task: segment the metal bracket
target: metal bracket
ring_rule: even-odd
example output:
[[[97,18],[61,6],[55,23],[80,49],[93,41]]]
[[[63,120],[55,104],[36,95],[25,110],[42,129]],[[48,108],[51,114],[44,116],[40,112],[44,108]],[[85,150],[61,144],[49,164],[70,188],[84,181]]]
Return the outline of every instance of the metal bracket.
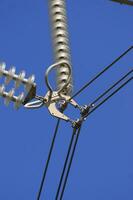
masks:
[[[88,105],[82,106],[84,107],[79,106],[77,102],[68,95],[64,94],[64,92],[63,91],[70,82],[71,74],[71,69],[68,63],[64,61],[61,62],[57,63],[56,63],[50,66],[47,70],[45,74],[45,81],[49,91],[48,91],[44,97],[40,96],[36,96],[35,93],[36,93],[35,89],[29,94],[24,103],[24,107],[30,109],[36,109],[45,106],[49,109],[48,110],[52,116],[59,118],[63,120],[71,122],[73,127],[78,128],[79,128],[81,124],[85,119],[85,118],[88,114],[92,105],[86,106]],[[59,90],[55,91],[54,92],[48,80],[48,76],[52,69],[57,68],[61,65],[66,65],[68,68],[69,72],[69,76],[67,81]],[[70,104],[74,107],[79,109],[80,111],[81,117],[75,121],[73,121],[70,117],[66,116],[63,112],[67,106],[69,104]],[[31,100],[33,96],[37,100],[35,100],[31,102],[27,102]],[[59,109],[58,107],[59,104]]]
[[[80,106],[81,113],[80,111],[81,117],[76,120],[72,122],[72,127],[77,129],[80,128],[80,127],[83,122],[84,121],[85,121],[87,116],[89,115],[90,109],[94,107],[94,104],[89,104],[91,105],[85,105],[81,107]]]
[[[39,107],[45,106],[47,107],[51,115],[58,118],[62,119],[66,121],[71,121],[71,119],[61,112],[63,111],[63,110],[61,106],[60,105],[60,109],[57,108],[57,103],[60,103],[62,100],[63,102],[62,106],[64,107],[69,103],[76,108],[79,108],[79,106],[73,99],[72,100],[70,96],[67,96],[63,94],[57,94],[59,93],[55,91],[51,93],[49,90],[46,95],[43,97],[42,97],[39,99],[25,104],[24,107],[30,109],[41,108]],[[38,98],[36,97],[35,97],[36,99]]]
[[[35,90],[33,91],[33,95],[30,94],[26,99],[24,103],[24,107],[30,109],[34,109],[39,108],[43,106],[46,106],[48,109],[51,115],[58,118],[62,119],[66,121],[72,121],[71,119],[64,114],[63,113],[64,108],[66,107],[68,103],[69,103],[76,108],[79,108],[79,106],[69,95],[65,95],[64,92],[64,91],[69,83],[70,83],[71,77],[71,68],[69,64],[65,61],[61,61],[61,62],[56,63],[50,66],[46,71],[45,75],[45,79],[46,85],[48,89],[48,91],[44,97],[39,97],[35,95]],[[52,69],[58,68],[63,65],[65,65],[68,69],[69,73],[68,73],[69,75],[67,80],[64,84],[59,90],[55,91],[53,91],[52,87],[49,82],[48,77],[48,76]],[[33,97],[38,100],[36,100],[28,103],[28,100],[29,102],[31,96]],[[57,108],[57,104],[60,103],[61,105],[59,109]]]

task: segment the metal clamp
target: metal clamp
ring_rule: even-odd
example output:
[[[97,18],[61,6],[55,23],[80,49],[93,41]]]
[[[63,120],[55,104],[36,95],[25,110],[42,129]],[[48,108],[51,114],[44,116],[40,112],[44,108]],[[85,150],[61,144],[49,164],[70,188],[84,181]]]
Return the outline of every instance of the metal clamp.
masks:
[[[66,107],[68,103],[69,103],[76,108],[79,108],[79,106],[69,95],[65,95],[63,91],[67,86],[70,82],[71,78],[71,68],[67,62],[63,61],[61,62],[59,62],[52,65],[48,68],[45,74],[45,78],[46,86],[47,86],[49,91],[48,91],[44,97],[40,96],[36,96],[35,94],[34,98],[37,100],[30,102],[25,102],[24,107],[30,109],[35,109],[39,108],[43,106],[46,106],[48,109],[51,115],[64,120],[67,121],[72,121],[71,119],[64,114],[63,113],[64,108]],[[49,82],[48,78],[49,74],[53,69],[62,66],[60,65],[65,65],[67,66],[69,71],[69,75],[68,79],[66,83],[64,83],[63,87],[56,91],[53,91],[53,89]],[[60,105],[59,109],[57,108],[57,104],[61,104]]]
[[[77,129],[80,128],[80,127],[83,122],[84,121],[85,121],[87,116],[89,115],[90,109],[94,107],[94,104],[89,104],[91,105],[85,105],[81,107],[80,108],[80,112],[81,110],[80,115],[81,115],[80,118],[79,118],[76,120],[72,122],[72,127]]]
[[[62,101],[63,102],[62,106],[64,107],[69,103],[76,108],[79,108],[79,105],[72,99],[70,100],[71,97],[70,96],[62,95],[64,94],[59,94],[59,93],[55,91],[51,93],[49,90],[46,95],[42,98],[42,97],[38,100],[30,102],[24,105],[25,108],[31,109],[35,109],[39,108],[43,106],[46,106],[48,109],[51,115],[58,118],[62,119],[66,121],[70,121],[71,122],[72,120],[64,114],[63,114],[61,110],[62,110],[60,106],[60,109],[57,108],[57,104]],[[37,98],[36,96],[35,98]]]

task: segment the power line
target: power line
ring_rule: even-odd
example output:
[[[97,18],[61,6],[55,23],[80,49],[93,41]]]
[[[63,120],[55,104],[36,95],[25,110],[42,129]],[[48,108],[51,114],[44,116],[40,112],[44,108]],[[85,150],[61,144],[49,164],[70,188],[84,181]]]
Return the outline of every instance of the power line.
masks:
[[[80,130],[80,129],[79,127],[78,134],[77,132],[76,137],[74,145],[70,159],[68,167],[65,178],[64,177],[64,182],[62,188],[61,194],[59,200],[62,200],[65,189],[67,182],[70,171],[71,166],[75,151],[79,136]],[[125,86],[132,80],[133,80],[133,77],[130,78],[126,81],[113,92],[107,97],[96,106],[93,110],[89,112],[89,116],[91,114],[97,109],[104,103],[108,100],[121,89]],[[119,82],[125,78],[132,72],[132,70],[126,74],[123,78],[123,79],[120,79]],[[64,176],[65,171],[63,174]],[[103,95],[104,94],[100,95],[103,96]],[[61,176],[62,180],[63,180],[63,179]],[[57,198],[55,199],[57,200]]]
[[[49,164],[51,157],[55,141],[59,127],[60,121],[60,119],[58,119],[57,122],[54,133],[51,144],[50,149],[48,155],[48,156],[44,170],[41,182],[38,193],[37,198],[37,200],[40,200],[41,195],[44,184],[46,177],[47,172],[49,165]]]
[[[58,200],[58,198],[61,187],[63,179],[66,169],[68,161],[72,146],[75,134],[76,134],[76,129],[73,129],[73,131],[72,136],[70,141],[68,150],[64,165],[60,179],[58,187],[56,194],[55,200]]]
[[[45,181],[48,168],[51,156],[53,150],[54,144],[58,129],[60,121],[59,119],[58,119],[54,134],[50,148],[48,156],[45,167],[42,179],[39,190],[37,198],[37,200],[40,200],[41,195],[43,187]],[[76,93],[71,97],[71,99],[76,96],[78,95],[86,88],[92,83],[105,72],[110,68],[124,56],[133,48],[133,46],[132,46],[127,50],[120,56],[109,65],[105,68],[91,80],[86,84]],[[64,174],[66,169],[69,156],[71,149],[72,143],[74,139],[74,135],[76,134],[73,134],[71,140],[67,155],[64,166],[60,180],[56,195],[56,200],[57,200],[61,187],[62,182],[63,180]],[[98,101],[106,94],[129,75],[130,74],[133,72],[133,70],[130,70],[128,73],[113,85],[97,98],[92,102],[92,104],[96,103]],[[131,78],[123,84],[110,95],[101,102],[88,113],[90,114],[94,111],[110,98],[123,87],[130,81],[133,79]],[[63,195],[64,191],[62,191],[61,195]],[[64,184],[63,190],[65,189],[65,185]],[[65,180],[67,181],[67,176]],[[69,175],[69,172],[68,173]]]
[[[70,98],[70,100],[78,95],[85,89],[90,85],[96,80],[104,73],[108,70],[116,63],[123,57],[133,49],[133,46],[130,47],[122,54],[117,58],[110,64],[107,66],[100,72],[95,76],[86,84],[79,90]]]
[[[130,75],[133,71],[133,69],[131,70],[120,79],[109,88],[103,93],[92,102],[92,104],[95,104],[96,103],[109,92],[121,82]]]
[[[133,77],[130,78],[126,81],[119,87],[107,97],[102,101],[95,107],[89,112],[89,116],[91,114],[97,109],[104,103],[108,100],[121,89],[125,86],[132,80],[133,80]]]
[[[73,159],[75,151],[79,136],[80,131],[80,127],[78,130],[78,133],[76,133],[76,137],[74,145],[72,151],[68,166],[67,171],[65,177],[65,179],[64,176],[66,170],[68,159],[70,155],[70,150],[68,150],[68,152],[64,166],[60,181],[56,196],[56,200],[58,200],[59,195],[59,191],[60,193],[60,198],[59,199],[60,200],[62,200],[63,196],[66,186],[68,178],[70,171],[71,166]],[[96,106],[93,110],[89,112],[89,116],[91,114],[97,109],[104,103],[108,100],[121,89],[129,83],[133,78],[133,77],[131,77],[120,86],[108,96]],[[130,74],[133,72],[133,70],[132,70],[129,72],[123,77],[107,90],[94,101],[95,102],[97,101],[106,94],[108,90],[109,92],[111,89],[112,88],[122,81],[124,79]],[[64,178],[64,181],[61,192],[60,191],[60,190],[63,179]],[[75,139],[72,136],[73,140]],[[72,148],[72,143],[71,146]]]
[[[74,135],[72,135],[72,136],[68,152],[66,158],[64,166],[60,180],[59,185],[57,191],[55,200],[58,200],[59,195],[61,187],[63,180],[67,165],[71,150],[72,146],[72,143],[74,139]],[[97,102],[103,97],[110,91],[114,88],[126,78],[133,72],[133,70],[131,70],[120,79],[116,82],[109,88],[97,98],[91,103],[93,104]],[[89,112],[89,115],[104,103],[115,94],[128,83],[133,79],[133,77],[131,77],[120,86],[107,97],[102,101],[94,108],[93,109],[93,110]],[[72,152],[68,168],[62,189],[61,196],[60,195],[60,200],[62,199],[65,188],[69,173],[71,165],[71,159],[73,159],[74,153]],[[77,134],[75,135],[77,136],[75,144],[73,148],[73,152],[74,150],[76,143],[77,145],[78,137],[79,135]]]
[[[55,200],[62,199],[63,195],[66,185],[70,170],[72,163],[72,162],[74,155],[75,151],[79,136],[81,128],[77,129],[74,129],[73,132],[69,146],[67,154],[64,165],[60,179],[57,191]],[[64,176],[65,174],[65,178]]]
[[[64,178],[64,181],[60,197],[60,200],[62,199],[66,185],[67,181],[71,166],[75,151],[75,150],[78,140],[80,129],[79,127],[78,133],[76,133],[76,129],[73,130],[72,138],[71,139],[68,150],[64,165],[63,169],[59,183],[55,199],[58,200],[59,194],[60,194],[60,190],[62,185],[63,179]],[[41,183],[38,194],[37,200],[41,200],[40,199],[42,191],[46,176],[50,160],[54,145],[55,141],[55,140],[59,126],[60,120],[58,119],[54,134],[50,148],[44,171]],[[108,100],[121,89],[130,82],[133,78],[133,77],[131,77],[120,86],[108,96],[96,106],[89,112],[89,116],[91,114],[104,103]],[[108,89],[92,102],[92,104],[96,103],[97,102],[103,97],[116,86],[133,72],[133,70],[131,70],[119,80],[115,83]],[[67,167],[67,163],[68,165],[68,167],[65,178],[64,177],[65,172]],[[73,144],[74,138],[75,140],[74,147]],[[68,162],[69,156],[70,158],[69,164],[68,163]],[[70,156],[70,152],[71,153],[71,158]],[[76,140],[75,138],[74,135],[75,137],[76,135]],[[72,145],[73,147],[73,149],[72,150]],[[71,152],[72,151],[72,154]]]
[[[72,153],[70,159],[68,167],[65,178],[64,177],[64,182],[61,193],[60,200],[62,200],[63,196],[66,186],[67,182],[71,167],[75,152],[79,137],[81,129],[81,125],[80,128],[79,127],[77,134],[76,132],[76,137],[73,149],[72,148]]]

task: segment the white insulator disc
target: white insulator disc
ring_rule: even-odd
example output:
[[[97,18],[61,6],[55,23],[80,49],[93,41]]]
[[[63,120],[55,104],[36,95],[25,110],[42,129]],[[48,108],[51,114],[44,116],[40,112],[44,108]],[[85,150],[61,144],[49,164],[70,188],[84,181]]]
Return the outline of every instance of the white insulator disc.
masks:
[[[18,88],[22,82],[25,77],[26,74],[25,71],[24,71],[20,72],[20,73],[15,83],[15,88]]]
[[[15,67],[12,67],[9,71],[7,76],[5,80],[5,83],[6,85],[9,84],[10,81],[12,80],[16,70]]]
[[[0,96],[3,96],[3,94],[5,90],[5,86],[3,85],[1,86],[0,87]]]
[[[12,90],[10,90],[7,96],[6,98],[5,96],[5,101],[4,102],[6,106],[8,106],[10,102],[11,101],[15,91],[13,88]]]
[[[16,110],[17,109],[20,107],[24,100],[24,93],[21,93],[17,98],[17,99],[14,105]]]
[[[29,92],[31,88],[32,87],[35,80],[35,76],[33,75],[31,76],[30,76],[27,82],[26,87],[27,92]]]
[[[0,62],[0,76],[2,76],[4,71],[6,67],[6,65],[3,61],[1,64]]]

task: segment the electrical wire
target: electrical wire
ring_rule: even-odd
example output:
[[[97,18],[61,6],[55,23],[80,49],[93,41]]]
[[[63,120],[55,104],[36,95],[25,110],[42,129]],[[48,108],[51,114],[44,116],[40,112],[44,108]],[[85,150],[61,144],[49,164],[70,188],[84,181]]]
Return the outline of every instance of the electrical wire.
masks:
[[[92,104],[95,104],[96,103],[109,92],[121,82],[130,75],[133,71],[133,69],[131,70],[120,79],[109,88],[103,93],[92,102]]]
[[[63,179],[64,175],[67,165],[68,161],[72,146],[75,134],[76,134],[76,129],[73,129],[73,131],[72,136],[70,141],[68,150],[64,165],[60,179],[58,187],[56,194],[55,200],[58,200],[59,193],[61,188],[61,186]]]
[[[70,100],[77,96],[78,95],[85,89],[89,86],[96,80],[104,73],[108,70],[116,63],[123,57],[133,49],[133,46],[132,46],[128,48],[125,52],[115,59],[112,63],[107,66],[100,72],[95,76],[86,84],[79,90],[73,95],[72,96],[70,99]]]
[[[65,178],[64,177],[64,182],[62,188],[61,194],[59,200],[62,200],[63,196],[66,186],[68,178],[70,171],[71,166],[75,151],[76,146],[78,141],[80,131],[80,127],[77,134],[76,133],[76,138],[74,146],[72,152],[69,163]],[[89,115],[95,111],[97,109],[108,100],[121,89],[125,86],[132,80],[133,80],[133,76],[126,81],[114,91],[102,101],[92,110],[89,113]],[[122,78],[117,82],[117,84],[115,83],[111,88],[110,86],[110,90],[113,86],[118,84],[119,83],[130,74],[131,74],[132,70],[129,72]],[[102,95],[106,93],[105,92],[97,98],[97,102],[100,98],[101,97],[105,95]],[[57,200],[57,198],[55,199]],[[96,103],[96,100],[95,101]],[[63,178],[62,179],[63,181]]]
[[[76,129],[73,129],[73,133],[71,138],[68,150],[64,165],[63,169],[59,183],[57,191],[55,200],[58,200],[59,194],[61,194],[60,196],[60,200],[62,200],[65,189],[67,182],[71,166],[75,151],[79,136],[80,131],[80,127],[78,130],[78,133],[76,133]],[[43,176],[42,179],[39,190],[37,198],[37,200],[40,200],[41,195],[44,184],[46,177],[47,172],[50,160],[54,145],[56,137],[58,131],[60,120],[61,119],[58,119],[55,130],[54,134],[50,148],[48,156],[44,170]],[[114,91],[102,101],[90,111],[88,115],[92,114],[96,109],[97,109],[104,103],[108,100],[121,89],[130,82],[133,78],[133,76],[126,81]],[[128,73],[115,83],[108,89],[92,102],[91,104],[95,104],[96,103],[110,91],[115,87],[128,76],[133,72],[133,70],[130,70]],[[74,138],[75,140],[74,147],[73,144]],[[67,173],[66,170],[67,166],[67,163],[68,165]],[[64,179],[63,187],[62,184],[63,180],[63,177]],[[68,163],[69,158],[70,157],[70,159],[69,164]],[[66,176],[64,177],[65,174],[66,171]],[[73,149],[72,150],[72,145],[73,147]],[[70,153],[71,153],[71,157],[70,156]],[[62,190],[61,189],[61,185],[62,187]],[[60,189],[61,191],[60,193]],[[76,140],[75,138],[76,137]]]
[[[61,200],[63,197],[63,196],[65,189],[68,178],[70,171],[70,170],[72,163],[74,155],[78,140],[81,128],[81,126],[79,129],[75,129],[73,132],[72,139],[71,139],[69,147],[66,158],[63,169],[59,184],[57,191],[55,200],[59,200],[57,199]],[[65,174],[65,178],[64,176]],[[60,194],[60,198],[59,196]]]
[[[70,159],[70,160],[66,174],[64,181],[64,182],[61,193],[60,200],[62,200],[66,186],[67,182],[71,167],[75,152],[79,137],[81,129],[81,125],[80,128],[79,128],[77,133],[76,136],[75,142],[74,145]]]
[[[60,196],[60,200],[62,200],[62,199],[65,189],[67,181],[71,166],[75,151],[75,150],[78,140],[80,129],[79,127],[78,133],[76,133],[76,129],[73,129],[73,133],[71,138],[68,150],[64,165],[63,169],[59,183],[57,191],[55,200],[58,200],[59,194],[61,194]],[[59,119],[58,119],[54,134],[50,148],[47,161],[45,167],[44,171],[43,176],[39,190],[37,200],[40,200],[41,193],[42,191],[46,176],[50,160],[54,145],[55,140],[57,133],[60,121]],[[121,89],[130,82],[133,78],[133,76],[126,81],[114,91],[102,101],[90,111],[88,115],[92,114],[96,109],[97,109],[104,103],[108,100]],[[133,72],[133,70],[131,70],[119,80],[115,83],[103,93],[92,102],[91,104],[95,104],[96,103],[110,91],[126,78]],[[62,191],[60,192],[63,180],[64,177],[64,180],[64,185],[63,183]],[[73,142],[75,138],[75,140],[74,147],[73,144]],[[67,166],[67,163],[68,165],[68,166],[67,173],[66,170]],[[71,158],[70,155],[71,151],[72,151]],[[70,160],[68,164],[69,157],[70,157]],[[65,177],[64,176],[66,171],[66,176]],[[72,150],[72,145],[73,147],[73,149]],[[76,140],[75,137],[75,135],[76,136]]]
[[[54,133],[50,147],[50,149],[48,155],[48,156],[44,170],[41,182],[38,193],[37,198],[37,200],[40,200],[41,195],[42,191],[43,187],[44,189],[45,178],[46,180],[46,175],[48,170],[49,164],[53,150],[54,145],[58,130],[59,129],[60,119],[58,119],[57,122]]]
[[[59,194],[60,194],[60,198],[59,199],[62,200],[62,199],[66,185],[68,177],[72,162],[74,154],[78,139],[79,135],[79,133],[78,133],[74,134],[73,134],[71,139],[68,151],[64,165],[60,180],[57,191],[55,200],[58,200]],[[96,103],[107,94],[114,88],[119,84],[133,72],[133,69],[131,70],[116,82],[109,88],[103,93],[94,100],[91,104],[95,104]],[[89,112],[89,115],[93,112],[109,99],[121,89],[133,79],[133,77],[131,77],[120,86],[108,96],[95,107]],[[71,150],[72,146],[72,144],[74,139],[75,134],[76,135],[75,143],[73,149],[74,150]],[[70,152],[72,151],[71,157],[69,163],[69,165],[68,162],[68,160],[70,156]],[[62,186],[62,191],[60,192],[63,180],[64,179],[63,187]],[[68,167],[67,172],[66,171],[67,165],[68,164]],[[65,172],[66,172],[66,174],[65,179],[64,176]]]
[[[47,172],[50,160],[54,145],[56,136],[58,131],[60,120],[58,119],[54,134],[50,148],[44,171],[38,194],[37,199],[38,200],[40,200],[41,195],[44,184],[46,177]],[[133,46],[132,46],[129,48],[122,54],[109,65],[106,67],[99,73],[86,84],[78,91],[72,96],[70,100],[78,95],[91,84],[97,79],[104,73],[108,70],[117,62],[123,57],[130,51],[133,49]],[[60,180],[56,195],[56,200],[57,200],[61,187],[61,186],[66,169],[68,160],[72,146],[72,141],[73,143],[75,133],[73,133],[69,147],[67,155],[64,166]],[[92,113],[104,103],[116,93],[123,87],[133,79],[133,77],[132,77],[129,79],[118,88],[112,93],[102,101],[89,112],[89,116]],[[76,142],[73,149],[67,173],[65,179],[62,191],[60,200],[62,199],[66,184],[68,177],[68,176],[73,158],[79,134],[77,134]],[[96,103],[98,101],[106,94],[118,84],[130,74],[133,70],[132,70],[129,72],[112,86],[108,89],[105,92],[92,102],[92,104]],[[79,130],[80,132],[80,129]]]
[[[60,193],[60,197],[59,200],[62,200],[66,186],[67,182],[71,167],[75,151],[79,136],[80,131],[80,127],[78,130],[78,133],[76,133],[76,137],[74,145],[72,151],[70,159],[67,170],[65,177],[65,179],[64,176],[66,170],[68,159],[70,155],[69,156],[68,154],[70,154],[70,150],[69,150],[67,155],[63,170],[60,181],[59,186],[57,191],[56,200],[58,200],[59,193]],[[89,116],[92,113],[108,100],[121,89],[125,86],[132,80],[133,80],[133,76],[127,80],[120,86],[108,96],[95,107],[89,112]],[[100,99],[112,89],[128,76],[130,74],[133,72],[133,70],[130,71],[118,81],[112,86],[101,95],[95,100],[92,102],[96,102]],[[64,178],[64,181],[61,192],[60,192],[62,181],[63,183],[63,178]]]
[[[126,81],[119,87],[113,92],[102,101],[89,112],[89,116],[91,114],[96,110],[104,103],[108,100],[121,89],[125,86],[132,80],[133,80],[133,76]]]

